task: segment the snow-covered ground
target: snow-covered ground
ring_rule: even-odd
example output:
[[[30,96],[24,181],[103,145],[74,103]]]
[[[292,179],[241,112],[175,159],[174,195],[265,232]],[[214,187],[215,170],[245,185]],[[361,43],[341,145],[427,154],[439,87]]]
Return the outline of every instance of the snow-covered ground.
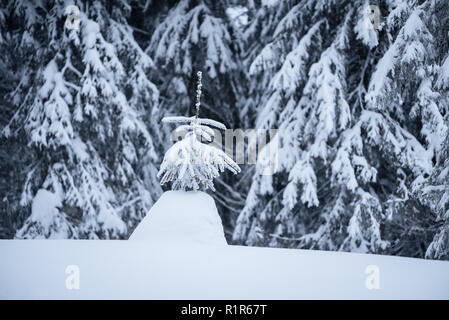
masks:
[[[0,299],[270,299],[427,299],[449,299],[449,262],[425,260],[387,256],[305,250],[228,246],[225,241],[221,221],[212,198],[204,192],[169,191],[163,194],[127,241],[61,240],[0,240]]]
[[[449,262],[435,261],[386,256],[287,249],[255,248],[236,246],[196,245],[157,245],[144,241],[9,240],[2,240],[0,244],[0,299],[7,299],[228,299],[422,299],[449,299]],[[378,267],[379,289],[367,289],[366,280],[372,284],[373,268],[369,265]],[[79,289],[66,289],[66,282],[75,276],[79,270]]]

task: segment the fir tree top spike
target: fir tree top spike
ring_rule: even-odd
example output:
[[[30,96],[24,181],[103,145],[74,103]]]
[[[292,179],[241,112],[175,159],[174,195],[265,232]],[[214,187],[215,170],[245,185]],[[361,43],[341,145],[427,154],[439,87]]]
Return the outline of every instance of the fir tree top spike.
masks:
[[[202,72],[198,70],[197,75],[198,78],[197,83],[196,97],[196,101],[195,108],[196,106],[195,120],[198,120],[199,114],[199,110],[201,102],[200,102],[202,91]]]

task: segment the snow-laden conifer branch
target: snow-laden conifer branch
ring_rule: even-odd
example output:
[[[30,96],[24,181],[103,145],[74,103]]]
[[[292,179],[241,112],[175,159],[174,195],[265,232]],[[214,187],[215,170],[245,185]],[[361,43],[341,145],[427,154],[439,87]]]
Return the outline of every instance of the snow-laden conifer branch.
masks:
[[[213,120],[199,118],[201,91],[202,84],[201,79],[202,73],[199,70],[195,107],[196,111],[194,117],[166,117],[161,120],[165,123],[183,123],[175,130],[178,132],[187,132],[182,140],[177,142],[169,149],[165,155],[159,171],[158,176],[162,185],[172,181],[172,189],[193,190],[197,190],[201,188],[215,190],[213,184],[213,179],[219,176],[219,173],[227,169],[235,174],[241,171],[239,166],[222,150],[200,142],[203,137],[207,142],[211,142],[214,135],[214,131],[206,125],[214,126],[219,129],[225,130],[227,128],[222,124]]]
[[[195,121],[195,116],[190,117],[178,116],[167,116],[162,119],[163,124],[164,123],[185,123],[189,124],[193,121]],[[199,124],[214,127],[221,130],[226,130],[226,126],[223,124],[217,121],[210,119],[199,118],[197,119]]]

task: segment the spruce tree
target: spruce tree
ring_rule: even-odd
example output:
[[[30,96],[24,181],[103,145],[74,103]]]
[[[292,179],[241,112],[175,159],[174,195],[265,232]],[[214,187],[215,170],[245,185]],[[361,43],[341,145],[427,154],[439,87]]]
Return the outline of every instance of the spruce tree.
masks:
[[[19,68],[20,80],[10,96],[17,110],[2,131],[3,136],[8,142],[22,139],[29,148],[24,156],[28,160],[21,169],[26,171],[25,180],[21,185],[19,205],[30,209],[36,195],[44,189],[58,199],[59,206],[43,217],[38,210],[30,212],[23,226],[15,235],[20,238],[124,238],[143,216],[161,192],[157,182],[157,171],[154,165],[158,158],[148,124],[157,111],[155,107],[158,97],[158,91],[148,76],[154,65],[151,59],[134,40],[132,29],[127,23],[130,7],[124,2],[106,5],[101,2],[74,2],[80,12],[68,10],[64,1],[35,4],[28,1],[11,3],[7,6],[8,21],[16,20],[20,28],[14,30],[13,36],[18,38],[15,55],[32,57]]]
[[[436,84],[437,76],[441,67],[436,51],[438,32],[435,27],[434,2],[395,1],[377,2],[379,10],[386,17],[377,28],[370,24],[366,1],[347,1],[321,2],[297,1],[281,19],[287,27],[302,22],[303,28],[284,28],[286,32],[280,41],[279,33],[266,28],[272,38],[247,67],[252,71],[270,56],[280,57],[281,64],[258,68],[268,86],[254,104],[257,108],[256,126],[262,128],[279,128],[279,171],[272,177],[260,176],[260,169],[256,169],[244,208],[239,216],[233,238],[237,243],[379,253],[391,253],[424,257],[423,247],[429,246],[435,217],[430,208],[413,195],[413,186],[432,173],[447,127],[443,120],[446,111]],[[260,11],[264,14],[270,5],[265,5]],[[278,30],[284,27],[281,21]]]

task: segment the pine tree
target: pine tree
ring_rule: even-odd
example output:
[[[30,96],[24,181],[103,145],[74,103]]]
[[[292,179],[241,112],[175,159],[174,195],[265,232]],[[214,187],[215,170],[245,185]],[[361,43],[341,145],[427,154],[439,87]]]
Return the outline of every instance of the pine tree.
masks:
[[[412,187],[433,171],[433,159],[437,159],[446,130],[443,119],[445,104],[435,83],[439,68],[436,38],[439,32],[434,28],[436,16],[425,14],[434,10],[435,2],[391,1],[378,3],[380,10],[387,12],[386,23],[381,23],[379,28],[367,28],[367,1],[331,2],[325,5],[321,2],[298,1],[285,15],[282,21],[291,21],[290,26],[301,21],[304,28],[286,29],[285,42],[267,27],[272,39],[248,67],[251,72],[259,62],[267,62],[270,55],[280,57],[281,64],[259,68],[269,88],[254,102],[258,115],[255,126],[263,128],[279,127],[279,172],[272,177],[261,176],[257,167],[233,236],[236,242],[249,244],[382,253],[390,252],[411,256],[423,256],[435,223],[431,209],[413,196]]]
[[[32,57],[20,69],[20,81],[10,96],[17,109],[7,126],[2,131],[8,142],[23,138],[31,149],[26,156],[29,160],[22,169],[27,168],[27,174],[21,188],[20,206],[29,207],[37,193],[45,189],[59,199],[60,206],[44,217],[37,211],[31,213],[23,226],[15,236],[20,238],[53,237],[78,238],[112,238],[125,237],[143,216],[161,192],[157,182],[157,171],[154,165],[157,159],[152,136],[144,120],[148,121],[150,115],[155,117],[158,92],[155,86],[148,78],[148,73],[154,66],[152,61],[134,40],[132,29],[127,23],[130,8],[126,2],[116,3],[106,6],[101,2],[75,3],[80,12],[67,10],[65,2],[34,4],[26,1],[8,4],[9,20],[16,19],[23,29],[16,30],[14,36],[19,40],[16,55]]]

